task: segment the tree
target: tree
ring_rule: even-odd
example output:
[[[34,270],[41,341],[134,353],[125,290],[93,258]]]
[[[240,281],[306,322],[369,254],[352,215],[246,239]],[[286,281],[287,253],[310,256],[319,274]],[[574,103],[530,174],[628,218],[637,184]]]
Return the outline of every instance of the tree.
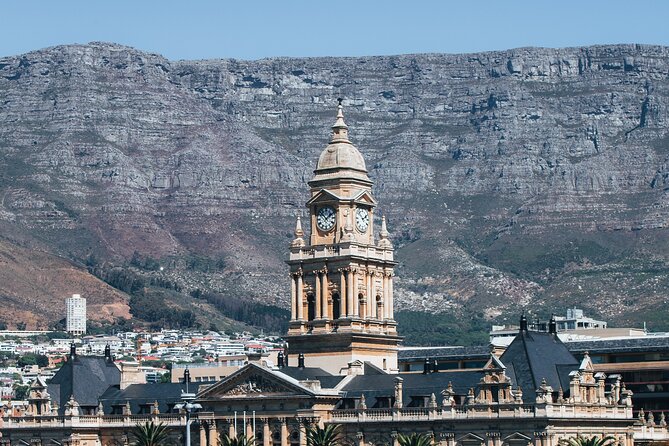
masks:
[[[254,437],[248,437],[244,434],[240,434],[236,436],[231,437],[227,434],[224,433],[219,436],[219,444],[222,446],[254,446],[255,442]]]
[[[614,445],[616,441],[615,437],[611,436],[604,436],[600,437],[596,436],[588,437],[590,438],[579,435],[577,436],[559,440],[560,445],[565,446],[609,446]]]
[[[40,367],[47,367],[49,364],[49,360],[47,356],[39,354],[27,354],[18,359],[18,365],[21,367],[28,365],[37,365]]]
[[[132,433],[134,439],[133,446],[161,446],[165,444],[168,437],[167,425],[160,423],[157,424],[152,421],[149,421],[143,424],[137,423]]]
[[[340,433],[340,425],[331,424],[322,428],[318,426],[309,427],[306,429],[307,443],[308,446],[338,446],[342,444]]]
[[[430,446],[432,441],[430,435],[426,434],[421,434],[413,433],[408,435],[402,434],[398,434],[397,440],[400,446]]]

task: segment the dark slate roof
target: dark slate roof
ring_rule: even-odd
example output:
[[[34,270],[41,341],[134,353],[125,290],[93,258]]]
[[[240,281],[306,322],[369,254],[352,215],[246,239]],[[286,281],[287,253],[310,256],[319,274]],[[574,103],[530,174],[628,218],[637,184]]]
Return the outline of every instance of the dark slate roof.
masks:
[[[546,379],[548,384],[555,390],[561,387],[566,391],[569,383],[568,373],[572,370],[578,369],[579,364],[575,357],[570,353],[565,344],[561,342],[556,335],[542,332],[522,331],[515,338],[500,358],[501,362],[507,367],[506,373],[511,378],[514,385],[520,385],[524,392],[533,392],[541,385],[542,379]]]
[[[124,405],[129,401],[132,414],[139,414],[141,405],[152,405],[156,400],[159,404],[159,409],[161,413],[165,413],[171,410],[175,404],[182,401],[182,393],[186,392],[186,385],[183,383],[152,383],[148,384],[132,384],[122,390],[117,386],[110,387],[98,398],[103,404],[105,414],[111,414],[114,406]],[[208,385],[212,385],[216,382],[190,382],[188,388],[189,393],[196,393],[200,390],[201,386]]]
[[[399,350],[397,358],[401,361],[405,361],[414,359],[418,360],[428,358],[440,360],[483,359],[487,359],[490,354],[490,346],[471,346],[465,347],[459,346],[457,347],[444,347],[422,348],[404,348]]]
[[[669,337],[664,336],[651,337],[628,338],[622,339],[606,339],[571,342],[566,343],[569,350],[574,353],[583,353],[587,351],[591,353],[603,353],[626,352],[665,351],[669,350]]]
[[[113,362],[103,357],[85,356],[76,355],[74,359],[70,359],[64,363],[48,384],[47,389],[53,400],[59,404],[59,414],[63,414],[70,396],[73,395],[80,406],[97,406],[99,397],[108,387],[121,384],[121,372]]]
[[[322,377],[332,376],[332,374],[326,371],[319,367],[305,367],[301,368],[292,366],[294,367],[284,367],[277,370],[297,380],[311,380],[318,379]]]
[[[357,375],[342,388],[344,398],[359,398],[363,393],[367,401],[368,407],[372,407],[376,402],[370,398],[385,397],[390,397],[394,396],[395,378],[400,377],[403,381],[403,399],[408,405],[412,396],[421,397],[429,397],[433,392],[440,402],[442,391],[448,387],[449,382],[452,383],[454,391],[459,395],[466,395],[470,388],[475,388],[483,375],[481,371],[475,370],[467,370],[469,371],[443,372],[424,374],[411,373],[395,375]]]
[[[296,367],[284,367],[277,370],[279,372],[299,381],[308,380],[318,380],[321,384],[321,388],[328,389],[335,388],[344,377],[339,375],[334,375],[318,367],[306,367],[302,368]]]

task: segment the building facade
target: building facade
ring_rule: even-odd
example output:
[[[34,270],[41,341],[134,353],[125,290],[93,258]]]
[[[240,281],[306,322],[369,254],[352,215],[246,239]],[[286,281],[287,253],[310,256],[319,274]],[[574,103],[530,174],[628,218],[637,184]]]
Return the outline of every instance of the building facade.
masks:
[[[82,335],[86,333],[87,314],[86,313],[86,299],[81,297],[79,294],[73,294],[71,298],[66,299],[66,332],[76,335]]]

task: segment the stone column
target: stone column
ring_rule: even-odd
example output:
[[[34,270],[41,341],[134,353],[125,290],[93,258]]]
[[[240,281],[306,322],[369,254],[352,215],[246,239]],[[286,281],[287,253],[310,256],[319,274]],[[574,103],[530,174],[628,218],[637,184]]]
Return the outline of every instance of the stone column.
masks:
[[[315,309],[315,319],[320,319],[322,314],[321,310],[323,301],[322,299],[320,274],[314,271],[315,289],[314,301]]]
[[[199,432],[199,445],[202,446],[207,446],[207,437],[204,423],[200,423]]]
[[[359,315],[359,308],[360,306],[358,297],[359,283],[358,285],[359,276],[357,271],[353,271],[353,307],[353,316],[358,317]]]
[[[295,277],[292,273],[291,276],[291,320],[295,320],[297,317],[297,306],[296,285],[296,281]]]
[[[389,319],[388,308],[389,308],[388,301],[388,281],[389,283],[388,277],[388,273],[384,272],[382,277],[383,277],[382,281],[383,303],[383,318],[385,319]]]
[[[342,269],[340,272],[340,317],[344,317],[347,313],[346,305],[347,293],[347,288],[345,271]]]
[[[231,438],[235,438],[236,436],[235,426],[233,421],[231,420],[229,421],[228,432],[228,436]]]
[[[367,304],[366,303],[367,311],[367,318],[375,318],[376,309],[375,306],[376,302],[375,298],[374,285],[374,271],[368,271],[367,274],[367,300],[366,298]]]
[[[268,418],[264,418],[260,420],[263,424],[263,446],[272,446],[271,430],[270,427]]]
[[[299,420],[299,445],[302,446],[307,446],[306,425],[306,424],[303,420]]]
[[[393,284],[392,273],[390,273],[390,275],[388,279],[388,316],[390,320],[394,319],[393,296]]]
[[[287,426],[285,418],[280,418],[281,428],[281,446],[289,446],[289,435]]]
[[[249,419],[246,424],[245,429],[245,434],[248,440],[249,438],[255,437],[255,433],[253,431],[252,421]]]
[[[356,313],[354,307],[358,307],[354,304],[357,299],[354,292],[355,276],[355,271],[351,268],[347,273],[348,278],[347,279],[348,284],[347,301],[347,309],[346,316],[352,316]]]
[[[303,311],[303,280],[302,271],[300,270],[297,274],[297,297],[296,301],[297,307],[297,320],[304,320]]]
[[[209,422],[209,432],[208,430],[209,438],[209,446],[217,446],[218,444],[218,434],[216,424],[213,420]]]
[[[322,298],[322,318],[329,319],[330,316],[329,311],[329,303],[328,305],[329,297],[329,287],[327,273],[327,269],[324,269],[321,278],[322,282],[321,286]]]

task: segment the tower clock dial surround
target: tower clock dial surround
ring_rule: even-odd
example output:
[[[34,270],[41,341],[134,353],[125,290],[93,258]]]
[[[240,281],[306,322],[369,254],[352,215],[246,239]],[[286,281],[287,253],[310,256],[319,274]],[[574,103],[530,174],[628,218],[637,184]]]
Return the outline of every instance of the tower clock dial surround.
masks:
[[[320,208],[317,212],[317,217],[316,219],[318,228],[324,231],[329,231],[335,226],[336,218],[336,213],[334,209],[330,206],[326,206]]]
[[[355,220],[357,229],[364,234],[366,232],[369,226],[370,216],[369,218],[369,213],[366,209],[358,208],[355,213]]]

